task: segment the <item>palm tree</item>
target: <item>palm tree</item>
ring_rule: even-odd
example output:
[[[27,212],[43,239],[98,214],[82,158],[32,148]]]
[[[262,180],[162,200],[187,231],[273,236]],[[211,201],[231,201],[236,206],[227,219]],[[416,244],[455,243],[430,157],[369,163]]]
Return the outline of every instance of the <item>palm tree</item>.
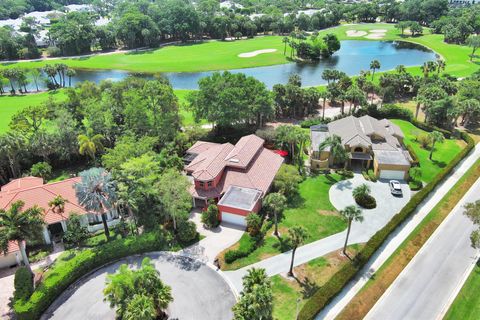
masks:
[[[56,81],[57,70],[55,66],[48,64],[46,64],[43,69],[43,70],[51,80],[51,81],[55,86],[55,88],[59,86],[57,80]]]
[[[14,85],[14,80],[15,82],[18,78],[18,71],[16,68],[13,68],[9,69],[3,70],[3,74],[9,81],[11,89],[11,93],[14,94],[15,94],[16,91]]]
[[[354,189],[352,192],[353,197],[356,198],[363,198],[370,195],[371,191],[370,187],[366,184],[361,184],[361,185],[355,188]]]
[[[287,37],[283,37],[282,41],[284,44],[284,55],[286,55],[286,51],[287,45],[289,42],[289,38]]]
[[[122,318],[124,320],[140,320],[138,319],[147,320],[153,320],[157,319],[157,311],[155,310],[155,306],[153,300],[149,297],[145,295],[135,294],[133,296],[127,305],[125,312]]]
[[[370,66],[370,70],[372,70],[372,81],[373,81],[375,73],[376,70],[380,69],[381,65],[379,61],[377,60],[373,60],[372,62],[371,60]]]
[[[327,148],[329,148],[331,154],[333,158],[334,163],[338,163],[345,162],[345,165],[348,158],[348,154],[344,147],[340,137],[337,135],[332,135],[328,137],[319,145],[319,151],[321,151]]]
[[[251,269],[248,269],[247,273],[242,279],[243,287],[243,291],[244,293],[248,293],[252,292],[255,286],[258,286],[269,285],[270,280],[269,279],[265,269],[252,267]]]
[[[65,204],[69,201],[65,199],[60,195],[57,195],[55,198],[48,202],[49,207],[51,208],[52,212],[62,215],[63,215],[65,208]]]
[[[73,69],[69,69],[71,68],[67,69],[66,74],[68,76],[69,80],[69,87],[71,87],[71,81],[72,77],[76,76],[76,71]]]
[[[432,142],[431,151],[430,149],[429,159],[432,160],[432,157],[434,150],[435,145],[438,141],[438,143],[442,143],[445,139],[444,135],[440,132],[438,131],[434,131],[429,134]]]
[[[37,206],[23,210],[25,203],[19,199],[18,201],[14,202],[7,211],[0,209],[0,246],[5,253],[8,251],[8,246],[11,241],[16,242],[20,249],[23,261],[28,270],[32,272],[26,252],[25,247],[25,241],[28,239],[35,239],[42,236],[41,235],[44,223],[43,218],[43,210]]]
[[[297,248],[305,242],[308,237],[308,235],[307,231],[304,227],[300,226],[295,226],[288,230],[290,243],[292,247],[292,253],[290,267],[288,274],[288,276],[292,277],[294,276],[293,271],[294,261],[295,255]]]
[[[445,60],[441,59],[437,59],[436,64],[437,75],[442,71],[444,71],[446,66]]]
[[[287,199],[286,198],[283,194],[279,193],[270,193],[265,197],[264,202],[265,207],[267,208],[269,212],[273,213],[274,219],[275,228],[274,235],[278,237],[278,215],[280,215],[284,210],[286,206]]]
[[[348,223],[347,233],[345,243],[343,248],[343,252],[346,256],[347,255],[346,250],[348,242],[349,234],[350,234],[352,221],[356,221],[361,222],[363,221],[363,217],[362,212],[360,209],[353,205],[344,208],[344,210],[341,210],[340,213],[347,221]]]
[[[345,94],[346,98],[351,102],[349,113],[351,114],[356,112],[357,105],[359,104],[361,105],[365,103],[366,101],[363,91],[356,85],[354,84],[349,88]],[[353,108],[352,110],[352,106],[353,104]]]
[[[406,69],[404,65],[399,65],[395,68],[397,72],[397,73],[402,74],[406,73]]]
[[[95,161],[97,152],[101,152],[104,148],[103,143],[104,137],[100,134],[93,134],[92,130],[87,130],[87,134],[81,134],[78,136],[79,152],[82,155],[87,155]]]
[[[34,68],[30,70],[30,75],[36,87],[36,90],[38,93],[39,89],[38,82],[39,82],[42,76],[40,69]]]
[[[322,120],[326,119],[325,118],[326,101],[328,97],[328,92],[326,91],[321,91],[319,94],[320,99],[322,99]]]
[[[110,234],[107,222],[106,210],[110,210],[114,206],[116,199],[116,187],[110,173],[109,173],[102,168],[92,168],[82,172],[80,174],[81,181],[74,185],[76,196],[80,205],[84,207],[88,211],[101,215],[106,237],[109,238]]]

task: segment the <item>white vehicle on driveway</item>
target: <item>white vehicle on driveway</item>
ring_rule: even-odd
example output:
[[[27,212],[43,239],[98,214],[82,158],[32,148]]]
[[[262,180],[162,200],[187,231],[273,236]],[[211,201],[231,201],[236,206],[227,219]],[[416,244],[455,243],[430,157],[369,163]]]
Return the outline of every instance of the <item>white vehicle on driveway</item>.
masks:
[[[389,182],[390,190],[393,195],[401,195],[403,194],[400,182],[396,180],[390,180]]]

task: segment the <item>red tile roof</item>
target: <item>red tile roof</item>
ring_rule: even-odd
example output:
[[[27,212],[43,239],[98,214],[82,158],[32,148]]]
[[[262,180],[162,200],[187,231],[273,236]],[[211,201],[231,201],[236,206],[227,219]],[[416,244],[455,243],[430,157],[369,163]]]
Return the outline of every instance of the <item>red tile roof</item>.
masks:
[[[13,241],[10,241],[8,244],[8,249],[7,254],[12,254],[10,253],[18,252],[20,250],[17,242]],[[1,249],[0,252],[0,257],[5,255],[3,251]]]
[[[191,173],[196,180],[198,175],[203,178],[207,176],[204,170],[208,171],[208,175],[210,181],[214,176],[214,172],[209,168],[214,168],[218,174],[223,173],[217,187],[209,190],[197,189],[192,185],[191,192],[193,196],[208,198],[213,198],[225,193],[230,186],[236,186],[261,190],[264,195],[267,192],[275,176],[284,160],[281,156],[263,147],[264,140],[254,135],[250,135],[242,138],[235,146],[228,144],[224,144],[216,147],[215,152],[210,150],[200,154],[193,160],[191,164],[186,166],[186,170]],[[228,159],[232,157],[239,160],[232,165]],[[228,150],[227,157],[223,155]]]
[[[40,207],[44,210],[44,219],[46,224],[51,224],[68,219],[70,212],[75,212],[79,214],[87,214],[84,208],[80,206],[76,197],[74,188],[74,184],[80,181],[79,177],[72,178],[57,182],[46,184],[38,184],[38,180],[31,179],[34,177],[27,177],[14,180],[0,189],[0,209],[7,210],[13,202],[20,200],[24,201],[25,205],[24,209],[30,208],[36,205]],[[64,214],[54,213],[49,206],[48,203],[59,195],[66,199]],[[11,186],[16,186],[15,188]]]

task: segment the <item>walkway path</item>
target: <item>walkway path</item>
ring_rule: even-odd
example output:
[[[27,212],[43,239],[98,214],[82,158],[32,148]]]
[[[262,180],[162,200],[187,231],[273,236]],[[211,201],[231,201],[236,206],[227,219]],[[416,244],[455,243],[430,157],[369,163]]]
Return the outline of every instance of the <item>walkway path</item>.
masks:
[[[470,233],[475,229],[469,218],[463,215],[465,204],[480,199],[480,178],[470,189],[412,260],[387,290],[367,315],[365,319],[387,319],[392,320],[415,319],[442,319],[454,299],[479,258],[479,251],[470,247]]]
[[[410,193],[408,187],[404,184],[402,188],[405,194],[403,198],[395,198],[390,194],[387,182],[376,182],[378,183],[367,182],[372,187],[372,193],[379,201],[377,208],[370,210],[364,210],[364,222],[353,222],[349,242],[350,244],[366,242],[376,231],[384,226],[410,199]],[[242,291],[242,278],[251,267],[264,268],[269,276],[273,276],[282,273],[286,273],[289,269],[291,257],[291,251],[286,252],[234,271],[228,271],[224,272],[238,291]],[[295,257],[295,264],[296,266],[327,254],[343,247],[346,235],[346,230],[331,236],[311,243],[298,248]],[[336,183],[330,190],[330,198],[332,203],[338,210],[342,210],[346,205],[355,204],[351,193],[354,187],[366,182],[362,175],[357,173],[354,178]],[[390,201],[383,201],[387,196]]]
[[[477,145],[473,152],[471,153],[454,169],[452,174],[431,193],[429,197],[419,206],[414,214],[401,226],[397,229],[374,255],[366,266],[359,272],[358,276],[345,287],[322,312],[318,315],[316,319],[334,319],[360,290],[366,283],[373,273],[376,272],[417,226],[467,171],[480,157],[480,147]]]

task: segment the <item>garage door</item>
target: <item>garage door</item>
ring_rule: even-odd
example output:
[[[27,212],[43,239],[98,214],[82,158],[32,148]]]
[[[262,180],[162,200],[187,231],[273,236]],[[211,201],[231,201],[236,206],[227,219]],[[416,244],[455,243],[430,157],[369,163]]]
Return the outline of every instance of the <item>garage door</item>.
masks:
[[[4,255],[0,255],[0,268],[5,268],[13,266],[15,266],[17,263],[16,255],[14,254],[7,254],[6,256]]]
[[[399,170],[381,170],[380,173],[380,178],[385,179],[392,179],[403,180],[405,176],[405,171]]]
[[[245,217],[240,215],[224,212],[222,212],[222,222],[230,223],[233,224],[246,227],[246,221]]]

